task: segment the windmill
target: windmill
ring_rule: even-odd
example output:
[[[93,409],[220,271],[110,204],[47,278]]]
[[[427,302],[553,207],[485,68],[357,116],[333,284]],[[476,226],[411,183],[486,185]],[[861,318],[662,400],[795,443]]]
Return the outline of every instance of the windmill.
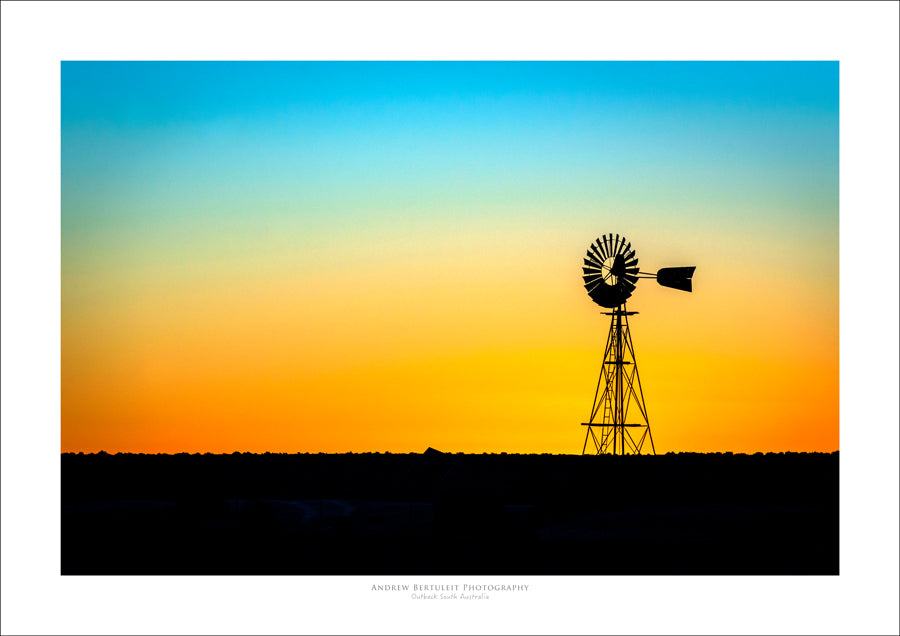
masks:
[[[583,266],[585,288],[593,301],[611,312],[603,312],[611,318],[602,367],[589,420],[581,425],[587,428],[582,454],[587,454],[588,441],[592,440],[596,454],[640,454],[647,439],[654,454],[655,450],[627,318],[638,313],[626,311],[626,303],[640,278],[655,278],[660,285],[688,292],[692,291],[692,278],[695,267],[674,267],[659,269],[655,274],[640,271],[635,251],[624,236],[605,234],[590,245]],[[637,413],[629,408],[633,405],[637,406]]]

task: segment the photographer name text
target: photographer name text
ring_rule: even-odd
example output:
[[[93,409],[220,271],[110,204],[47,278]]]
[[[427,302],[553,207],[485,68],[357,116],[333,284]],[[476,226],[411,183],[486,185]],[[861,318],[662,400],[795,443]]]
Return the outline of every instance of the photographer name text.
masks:
[[[490,600],[490,593],[515,592],[527,592],[530,585],[524,584],[384,584],[373,584],[370,590],[374,592],[407,592],[412,600]]]

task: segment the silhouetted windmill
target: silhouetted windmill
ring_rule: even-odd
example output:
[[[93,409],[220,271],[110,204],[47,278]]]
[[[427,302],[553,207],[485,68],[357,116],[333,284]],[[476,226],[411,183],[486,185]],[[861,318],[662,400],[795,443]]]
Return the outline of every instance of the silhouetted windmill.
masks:
[[[592,243],[584,260],[583,277],[590,298],[602,307],[614,310],[604,314],[612,317],[601,371],[589,420],[583,424],[587,429],[583,450],[585,455],[588,441],[592,439],[597,454],[640,454],[646,439],[650,438],[651,450],[655,453],[647,412],[637,367],[627,316],[638,313],[626,311],[625,303],[635,289],[638,278],[655,278],[660,285],[691,292],[694,267],[662,268],[655,274],[640,271],[635,251],[623,236],[608,234]],[[628,423],[629,406],[636,403],[641,421]]]

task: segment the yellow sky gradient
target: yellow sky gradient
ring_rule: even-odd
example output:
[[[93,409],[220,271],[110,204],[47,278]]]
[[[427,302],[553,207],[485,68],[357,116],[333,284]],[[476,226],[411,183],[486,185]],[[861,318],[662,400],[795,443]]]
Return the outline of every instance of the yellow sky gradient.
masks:
[[[567,251],[575,236],[481,226],[464,237],[454,233],[446,241],[379,236],[326,249],[319,268],[283,268],[283,254],[254,274],[253,258],[232,259],[218,270],[202,262],[183,268],[135,276],[124,270],[93,274],[79,298],[115,298],[108,304],[66,303],[63,339],[63,450],[156,452],[311,451],[421,451],[430,446],[456,452],[579,452],[599,368],[609,320],[585,293],[580,280],[580,251]],[[743,265],[716,271],[699,260],[694,293],[686,294],[642,280],[628,307],[639,312],[631,326],[657,451],[835,450],[838,446],[837,312],[827,288],[798,287],[789,279],[761,279]]]

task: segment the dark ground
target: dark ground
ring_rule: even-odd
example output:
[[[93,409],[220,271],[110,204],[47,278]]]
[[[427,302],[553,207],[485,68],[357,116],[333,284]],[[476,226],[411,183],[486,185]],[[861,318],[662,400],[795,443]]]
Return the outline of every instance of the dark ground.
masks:
[[[658,456],[488,455],[443,454],[430,450],[423,454],[62,455],[62,574],[493,574],[554,575],[647,574],[839,574],[838,454],[670,454]]]

